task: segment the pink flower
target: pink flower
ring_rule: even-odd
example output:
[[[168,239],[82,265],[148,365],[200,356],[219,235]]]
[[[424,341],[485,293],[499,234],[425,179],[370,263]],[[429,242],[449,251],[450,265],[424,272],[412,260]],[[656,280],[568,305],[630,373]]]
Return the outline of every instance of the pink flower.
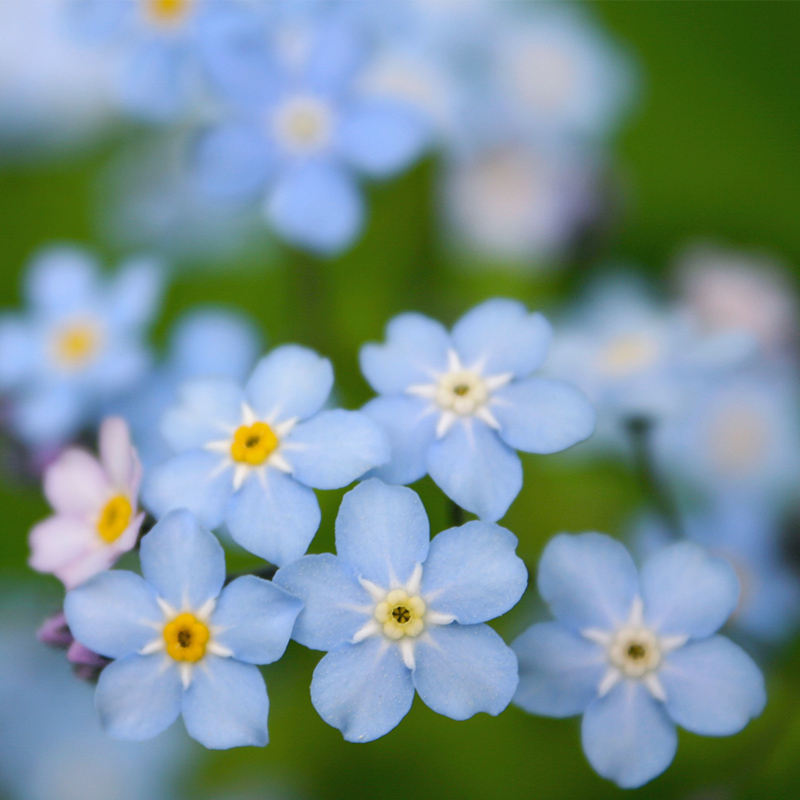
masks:
[[[128,551],[135,545],[145,514],[136,510],[142,470],[137,454],[131,443],[127,423],[120,417],[110,417],[102,422],[99,437],[100,461],[82,449],[72,448],[66,451],[44,471],[44,492],[55,514],[34,527],[30,535],[31,556],[29,562],[31,568],[57,576],[69,590],[101,571],[110,568],[123,553]]]

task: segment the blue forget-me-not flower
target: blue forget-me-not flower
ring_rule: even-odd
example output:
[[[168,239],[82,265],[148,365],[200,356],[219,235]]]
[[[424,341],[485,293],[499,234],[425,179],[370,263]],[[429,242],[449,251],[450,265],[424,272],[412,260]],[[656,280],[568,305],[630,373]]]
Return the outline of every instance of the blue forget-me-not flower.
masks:
[[[163,279],[156,262],[148,258],[133,259],[123,264],[116,276],[104,280],[94,259],[84,250],[64,246],[49,248],[35,257],[25,277],[25,293],[29,308],[25,314],[6,314],[0,317],[0,390],[11,397],[11,425],[15,433],[31,445],[44,446],[61,444],[102,413],[103,404],[135,385],[149,366],[150,357],[143,341],[145,327],[158,309]]]
[[[126,571],[103,572],[66,595],[65,612],[72,635],[87,648],[114,660],[100,675],[95,702],[103,727],[113,737],[130,740],[147,740],[164,730],[182,713],[188,734],[210,749],[267,744],[268,698],[264,681],[256,665],[274,662],[283,655],[302,602],[274,584],[251,575],[238,578],[223,589],[226,577],[224,551],[214,535],[200,526],[190,512],[183,510],[167,514],[141,541],[142,576]]]
[[[274,582],[302,598],[305,603],[292,637],[310,648],[328,651],[315,670],[311,687],[312,702],[324,720],[341,731],[348,741],[365,742],[381,737],[395,727],[410,710],[415,690],[432,710],[460,721],[482,711],[496,716],[507,707],[518,683],[517,659],[498,634],[484,623],[508,611],[518,602],[527,585],[527,569],[515,552],[517,537],[496,524],[474,521],[446,530],[430,540],[429,521],[420,499],[412,490],[369,479],[344,496],[336,522],[336,554],[309,555],[277,571]]]
[[[749,656],[729,639],[715,634],[736,608],[740,587],[732,566],[692,542],[670,545],[647,560],[639,573],[627,550],[614,539],[594,532],[575,536],[560,534],[547,545],[539,565],[538,588],[557,620],[534,625],[512,644],[520,660],[520,684],[514,701],[529,712],[554,717],[582,716],[582,744],[589,762],[598,773],[625,788],[640,786],[660,774],[673,760],[677,746],[676,724],[701,735],[720,736],[735,734],[763,710],[766,700],[763,676]]]
[[[244,388],[232,380],[214,379],[191,381],[181,386],[179,403],[166,412],[162,420],[162,434],[177,455],[152,469],[145,477],[143,501],[158,516],[174,508],[190,508],[202,523],[213,530],[224,522],[233,538],[246,549],[279,566],[295,560],[305,553],[320,523],[320,509],[313,489],[340,489],[389,459],[389,442],[380,427],[363,413],[339,409],[322,410],[334,383],[331,363],[305,347],[285,344],[259,361]]]
[[[503,516],[522,487],[522,466],[514,449],[536,453],[555,453],[585,439],[592,433],[595,417],[593,408],[582,393],[566,382],[531,376],[544,362],[551,340],[551,327],[540,313],[529,314],[522,303],[504,299],[492,299],[472,309],[455,324],[450,334],[440,323],[414,312],[395,317],[388,325],[386,344],[365,344],[360,357],[362,371],[373,388],[381,395],[368,403],[363,410],[385,427],[392,445],[392,460],[374,473],[388,483],[410,483],[428,474],[453,501],[485,520],[495,521]]]

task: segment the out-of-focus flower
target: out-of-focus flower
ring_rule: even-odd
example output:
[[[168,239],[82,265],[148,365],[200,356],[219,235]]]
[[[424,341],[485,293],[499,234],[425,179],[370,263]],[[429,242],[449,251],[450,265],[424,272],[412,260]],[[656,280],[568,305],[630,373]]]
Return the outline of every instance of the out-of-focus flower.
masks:
[[[698,390],[727,370],[744,362],[755,351],[755,342],[745,331],[728,331],[713,335],[703,335],[694,320],[681,309],[660,307],[653,302],[642,285],[634,277],[617,275],[608,277],[593,287],[587,298],[558,326],[552,353],[545,366],[547,374],[572,381],[588,395],[598,410],[598,428],[592,443],[600,447],[624,449],[622,423],[631,418],[643,417],[658,423],[681,411]]]
[[[420,110],[398,100],[358,91],[357,78],[369,56],[360,32],[345,15],[325,15],[324,19],[301,30],[280,27],[260,36],[262,53],[239,61],[219,78],[232,106],[229,118],[207,132],[196,150],[196,167],[200,184],[212,196],[235,199],[264,198],[265,217],[282,237],[299,246],[324,253],[334,253],[348,246],[360,233],[364,216],[363,203],[356,179],[358,173],[375,178],[387,177],[403,170],[419,156],[428,139],[428,123]],[[222,36],[215,49],[224,51],[232,43],[240,48],[242,36],[252,40],[253,17],[243,12],[238,23],[242,34]]]
[[[312,702],[324,720],[341,731],[347,741],[366,742],[387,734],[408,713],[416,690],[429,708],[457,720],[466,719],[481,711],[497,716],[509,704],[517,683],[517,665],[513,653],[485,622],[506,612],[518,602],[528,582],[525,566],[515,553],[517,537],[497,525],[476,521],[442,532],[431,541],[428,519],[421,501],[413,491],[370,479],[344,496],[336,522],[336,554],[311,555],[279,570],[274,581],[303,599],[305,606],[297,621],[293,638],[310,648],[329,651],[316,667],[311,686]]]
[[[487,521],[501,519],[522,487],[522,464],[514,450],[545,454],[560,451],[583,440],[593,433],[595,414],[584,394],[566,382],[531,376],[542,364],[550,344],[551,327],[541,314],[529,314],[522,303],[494,298],[465,313],[449,333],[440,323],[412,312],[396,317],[388,324],[386,344],[366,344],[361,350],[361,368],[372,387],[381,395],[364,406],[364,412],[381,424],[388,433],[392,446],[392,460],[373,474],[390,483],[410,483],[428,474],[453,501]]]
[[[171,333],[167,356],[163,364],[156,368],[139,389],[114,405],[115,412],[126,418],[131,427],[145,471],[173,454],[161,433],[160,421],[167,409],[178,401],[179,386],[189,380],[199,378],[228,378],[235,381],[243,381],[254,365],[263,345],[260,334],[251,320],[242,314],[220,308],[197,308],[179,319]]]
[[[75,640],[70,630],[64,612],[60,611],[48,618],[37,631],[37,639],[48,646],[65,650],[67,659],[74,667],[74,672],[80,679],[92,682],[98,679],[101,670],[110,663],[110,660],[93,652]]]
[[[389,461],[389,442],[380,427],[363,413],[339,409],[322,411],[334,384],[331,363],[305,347],[288,345],[277,348],[258,362],[244,389],[236,382],[224,379],[191,381],[180,388],[180,403],[169,410],[162,419],[162,434],[176,455],[151,470],[144,481],[144,503],[158,516],[177,508],[189,508],[206,527],[216,528],[224,522],[232,537],[244,548],[279,566],[295,560],[305,553],[320,523],[320,508],[313,489],[343,488],[372,468]]]
[[[69,590],[102,570],[110,568],[123,553],[128,551],[135,545],[145,515],[136,511],[142,470],[125,421],[117,417],[110,417],[102,423],[99,435],[100,460],[83,450],[75,448],[66,451],[46,469],[44,476],[44,492],[55,514],[34,527],[30,535],[31,556],[28,563],[39,572],[53,573]]]
[[[115,660],[100,674],[95,701],[103,728],[113,737],[128,740],[148,740],[165,729],[182,713],[188,734],[210,749],[267,744],[268,699],[264,681],[256,665],[275,662],[283,655],[302,602],[274,584],[251,575],[238,578],[223,589],[226,574],[224,552],[214,535],[200,526],[189,511],[170,512],[141,541],[141,562],[144,578],[127,571],[104,572],[67,594],[64,611],[75,639],[93,651]]]
[[[535,624],[512,644],[520,660],[520,684],[514,701],[529,712],[554,717],[582,716],[582,746],[596,772],[626,788],[641,786],[665,770],[673,760],[677,746],[676,724],[700,735],[722,736],[735,734],[763,710],[766,700],[763,676],[751,658],[729,639],[715,634],[735,609],[740,588],[733,567],[691,542],[681,542],[661,550],[645,562],[639,574],[626,548],[608,536],[592,533],[575,536],[560,534],[547,545],[538,568],[538,588],[558,621]]]
[[[135,385],[149,365],[149,355],[143,343],[144,329],[157,310],[164,278],[157,262],[145,257],[126,262],[114,278],[102,278],[97,264],[87,252],[76,248],[51,247],[35,257],[25,276],[25,293],[30,309],[24,314],[5,314],[0,317],[0,391],[11,396],[10,424],[14,433],[33,446],[59,445],[99,417],[105,403]]]

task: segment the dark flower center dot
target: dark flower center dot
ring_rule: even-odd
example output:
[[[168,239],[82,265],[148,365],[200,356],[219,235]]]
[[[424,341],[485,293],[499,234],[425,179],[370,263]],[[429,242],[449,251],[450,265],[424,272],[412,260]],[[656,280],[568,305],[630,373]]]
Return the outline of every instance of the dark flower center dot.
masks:
[[[183,629],[178,632],[177,637],[178,642],[181,647],[186,648],[191,645],[192,637],[191,631],[187,629]]]
[[[260,435],[252,435],[246,439],[245,445],[248,447],[253,447],[259,444],[260,440]]]
[[[470,387],[466,384],[459,384],[453,388],[453,392],[458,396],[464,396],[469,393]]]
[[[409,622],[411,618],[411,613],[406,607],[402,606],[396,606],[392,611],[392,616],[397,623],[401,624],[405,624]]]
[[[634,644],[629,645],[627,652],[628,657],[634,660],[639,660],[645,657],[646,653],[645,647],[641,644],[637,643],[632,643]]]

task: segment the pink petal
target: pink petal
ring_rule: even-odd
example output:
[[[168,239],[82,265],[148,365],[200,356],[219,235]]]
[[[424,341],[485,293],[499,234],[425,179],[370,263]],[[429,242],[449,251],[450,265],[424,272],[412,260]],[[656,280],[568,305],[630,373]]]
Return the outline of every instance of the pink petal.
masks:
[[[104,468],[114,486],[119,489],[129,489],[136,478],[138,459],[131,443],[129,428],[126,421],[120,417],[108,417],[102,423],[99,435],[99,449],[101,461]]]
[[[102,571],[109,569],[116,561],[119,554],[109,547],[104,546],[84,553],[76,559],[61,567],[53,572],[62,582],[67,590],[75,587]]]
[[[73,448],[66,451],[44,472],[44,493],[52,507],[61,514],[85,516],[98,514],[111,493],[112,489],[109,479],[98,461],[85,451]]]
[[[53,516],[34,526],[30,535],[30,546],[32,551],[29,561],[31,567],[39,572],[52,573],[79,558],[91,549],[98,537],[92,526],[83,520],[62,516]]]

